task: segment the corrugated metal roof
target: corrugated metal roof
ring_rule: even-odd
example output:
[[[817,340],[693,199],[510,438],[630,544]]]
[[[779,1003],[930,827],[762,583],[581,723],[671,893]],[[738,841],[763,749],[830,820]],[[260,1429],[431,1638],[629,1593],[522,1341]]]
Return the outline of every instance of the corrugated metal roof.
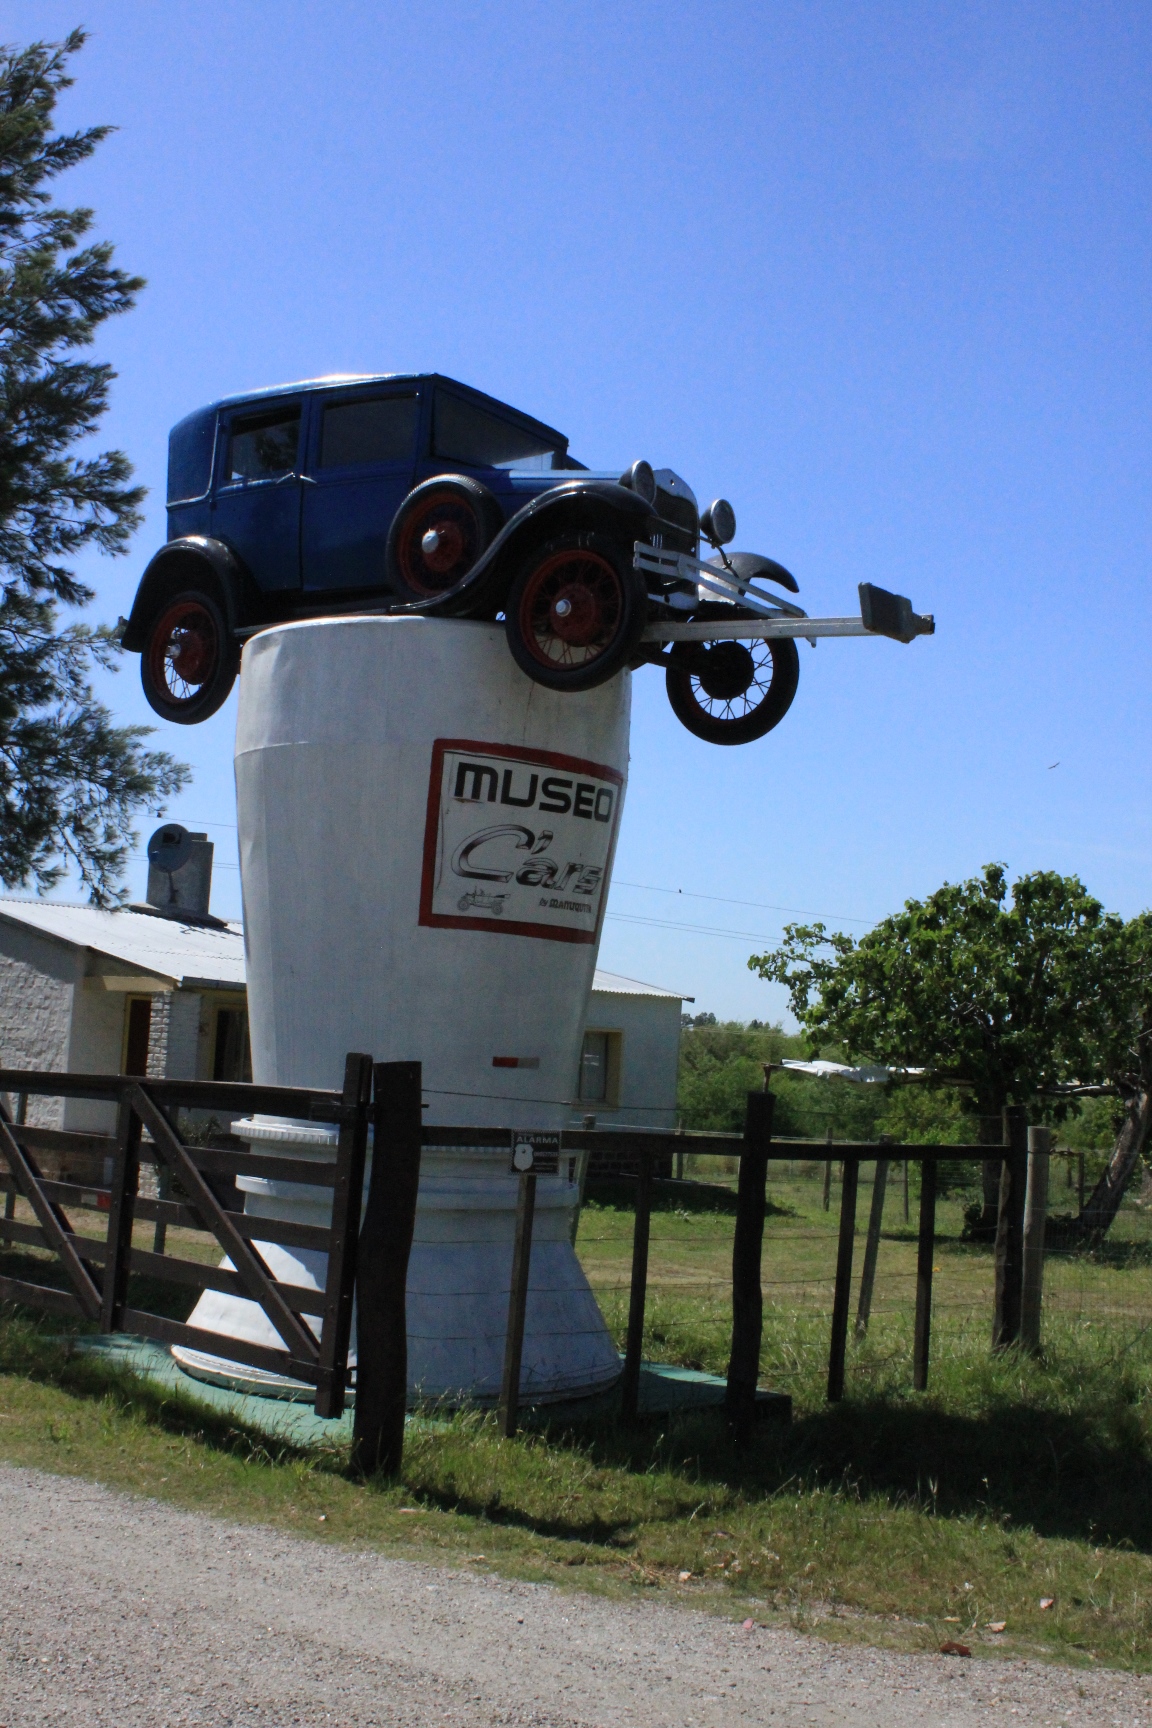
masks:
[[[679,1001],[694,999],[683,994],[599,969],[595,971],[592,989],[598,992],[611,994],[652,996]]]
[[[17,922],[56,939],[178,983],[214,983],[243,986],[246,981],[243,927],[237,921],[220,930],[124,909],[106,910],[56,901],[0,898],[0,921]],[[597,968],[592,987],[598,993],[647,996],[683,1001],[692,997]]]
[[[51,937],[175,983],[207,983],[242,987],[245,982],[245,959],[242,926],[230,923],[226,929],[215,929],[124,909],[107,910],[48,900],[0,899],[0,921],[18,923]]]

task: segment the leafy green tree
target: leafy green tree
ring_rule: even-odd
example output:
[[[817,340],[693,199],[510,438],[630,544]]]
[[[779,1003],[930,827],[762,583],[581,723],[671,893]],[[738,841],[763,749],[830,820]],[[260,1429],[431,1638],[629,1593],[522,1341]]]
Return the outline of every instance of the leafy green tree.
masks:
[[[750,968],[788,988],[793,1011],[814,1047],[835,1040],[857,1060],[927,1069],[931,1080],[961,1086],[964,1109],[980,1118],[980,1138],[990,1144],[1000,1138],[999,1114],[1009,1102],[1032,1106],[1041,1094],[1056,1094],[1067,1082],[1106,1078],[1102,1071],[1126,1041],[1116,1028],[1131,1021],[1130,992],[1118,1003],[1113,982],[1125,968],[1130,941],[1123,921],[1107,913],[1076,878],[1040,871],[1020,878],[1009,893],[1005,869],[990,863],[978,878],[943,886],[924,901],[911,900],[859,940],[815,925],[788,925],[779,950],[749,958]],[[984,1228],[994,1222],[999,1171],[997,1160],[985,1164]]]
[[[1152,914],[1145,913],[1127,923],[1107,976],[1101,979],[1101,996],[1109,1011],[1095,1061],[1103,1083],[1072,1088],[1073,1093],[1095,1095],[1094,1103],[1108,1097],[1115,1102],[1117,1130],[1113,1152],[1076,1222],[1078,1235],[1097,1241],[1110,1227],[1133,1175],[1147,1155],[1152,1135]]]
[[[59,620],[59,606],[82,607],[94,597],[69,568],[71,559],[89,545],[111,554],[123,552],[138,522],[143,491],[131,485],[131,465],[121,451],[79,455],[72,448],[95,431],[108,403],[112,368],[82,355],[105,319],[129,309],[143,283],[115,267],[108,242],[85,242],[94,217],[88,208],[56,208],[47,189],[57,175],[90,156],[110,128],[52,134],[56,98],[73,82],[64,68],[86,38],[76,30],[62,43],[0,49],[0,879],[8,886],[50,887],[72,862],[96,903],[112,898],[124,871],[136,810],[156,804],[183,783],[187,772],[166,754],[142,748],[150,728],[117,726],[89,682],[94,666],[113,667],[119,651],[110,631]]]

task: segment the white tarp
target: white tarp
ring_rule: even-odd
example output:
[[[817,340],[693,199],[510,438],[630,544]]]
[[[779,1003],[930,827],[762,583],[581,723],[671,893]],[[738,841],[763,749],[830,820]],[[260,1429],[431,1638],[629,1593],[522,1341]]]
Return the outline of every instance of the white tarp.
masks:
[[[793,1059],[784,1059],[779,1066],[786,1070],[827,1079],[839,1079],[861,1084],[883,1084],[893,1078],[906,1079],[922,1075],[925,1070],[912,1068],[892,1068],[876,1065],[865,1065],[855,1066],[822,1060],[804,1061]]]

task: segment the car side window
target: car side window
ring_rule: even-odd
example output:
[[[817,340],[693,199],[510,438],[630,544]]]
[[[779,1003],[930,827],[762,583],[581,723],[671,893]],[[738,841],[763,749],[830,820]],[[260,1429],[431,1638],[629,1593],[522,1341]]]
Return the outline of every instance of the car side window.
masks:
[[[321,468],[329,468],[406,461],[413,457],[419,414],[418,397],[409,395],[339,401],[326,405],[323,410],[319,463]]]
[[[503,419],[446,391],[437,391],[434,407],[433,452],[435,456],[456,461],[466,466],[550,470],[563,458],[553,445],[512,421]]]
[[[224,484],[232,484],[276,478],[295,471],[299,444],[301,407],[297,404],[289,408],[280,408],[234,417],[231,424]]]

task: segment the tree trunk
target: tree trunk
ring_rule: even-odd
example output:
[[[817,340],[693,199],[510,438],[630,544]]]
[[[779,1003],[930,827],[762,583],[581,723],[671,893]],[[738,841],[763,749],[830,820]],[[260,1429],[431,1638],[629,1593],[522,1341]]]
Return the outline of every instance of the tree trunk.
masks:
[[[1098,1241],[1106,1234],[1118,1211],[1128,1182],[1147,1146],[1152,1129],[1152,1091],[1141,1089],[1129,1098],[1124,1119],[1109,1163],[1083,1208],[1077,1221],[1080,1232]]]
[[[985,1159],[982,1164],[982,1205],[980,1219],[970,1232],[974,1239],[994,1240],[997,1230],[1003,1155],[999,1153],[995,1158]],[[1001,1147],[1003,1141],[1002,1108],[998,1105],[993,1112],[987,1100],[980,1100],[978,1124],[978,1144]]]

